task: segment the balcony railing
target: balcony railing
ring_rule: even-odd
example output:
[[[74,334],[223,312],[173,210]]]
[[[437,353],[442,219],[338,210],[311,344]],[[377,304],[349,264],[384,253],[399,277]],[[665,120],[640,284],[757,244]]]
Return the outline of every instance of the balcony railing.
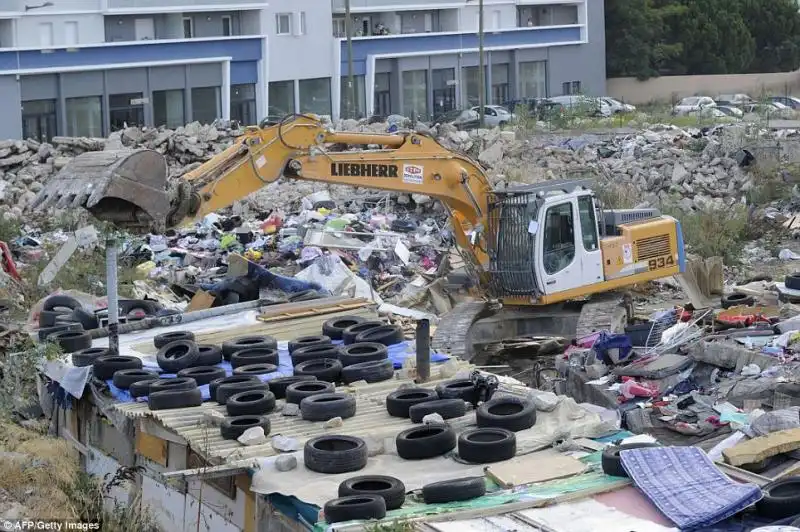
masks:
[[[224,8],[234,6],[251,6],[255,9],[266,7],[269,0],[107,0],[107,7],[108,11],[143,10],[167,11],[172,8],[196,11],[201,11],[208,8]]]
[[[408,4],[414,5],[413,10],[420,10],[420,5],[424,4],[424,10],[448,8],[456,7],[466,1],[464,0],[427,0],[424,2],[404,2],[401,0],[350,0],[351,7],[351,11],[358,11],[362,12],[372,10],[384,10],[391,9],[399,11],[411,9]],[[332,8],[335,13],[345,13],[345,0],[332,0]]]

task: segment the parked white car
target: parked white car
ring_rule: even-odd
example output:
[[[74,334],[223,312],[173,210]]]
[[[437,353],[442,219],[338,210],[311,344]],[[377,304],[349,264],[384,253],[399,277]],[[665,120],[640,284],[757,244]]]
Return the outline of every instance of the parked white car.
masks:
[[[499,127],[507,124],[516,118],[517,116],[504,107],[499,105],[484,105],[484,124],[488,127]],[[480,113],[479,106],[476,106],[471,109],[477,113]]]
[[[699,113],[705,109],[716,107],[716,103],[712,98],[704,96],[694,96],[690,97],[684,98],[673,108],[672,113],[674,115],[682,115],[695,114]]]
[[[626,113],[631,113],[636,111],[636,107],[630,104],[623,103],[616,99],[611,97],[601,97],[600,100],[609,106],[613,114]]]
[[[715,100],[718,105],[739,106],[747,105],[755,102],[749,95],[742,93],[737,93],[735,94],[720,94]]]
[[[580,95],[568,95],[564,96],[559,96],[548,98],[552,102],[560,104],[569,112],[572,113],[585,114],[589,116],[597,116],[608,117],[613,114],[612,107],[601,98],[597,98]]]

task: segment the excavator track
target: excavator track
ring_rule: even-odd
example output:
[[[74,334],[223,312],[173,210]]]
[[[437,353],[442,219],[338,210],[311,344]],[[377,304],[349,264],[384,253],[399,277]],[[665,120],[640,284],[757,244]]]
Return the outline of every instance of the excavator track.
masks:
[[[459,304],[444,316],[438,324],[431,342],[431,346],[434,351],[468,360],[474,355],[468,342],[468,335],[472,326],[476,321],[493,313],[488,302],[484,301],[467,301]]]
[[[621,332],[624,328],[627,313],[623,304],[624,298],[623,294],[616,292],[594,295],[591,300],[582,306],[576,329],[575,338],[581,338],[600,330],[605,330],[613,332]]]

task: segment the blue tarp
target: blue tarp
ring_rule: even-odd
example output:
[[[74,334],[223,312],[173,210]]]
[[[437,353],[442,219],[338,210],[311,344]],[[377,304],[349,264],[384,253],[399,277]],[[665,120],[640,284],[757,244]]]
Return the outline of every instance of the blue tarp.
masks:
[[[278,371],[260,376],[262,381],[268,381],[275,378],[293,376],[293,368],[288,351],[288,342],[280,342],[279,347],[279,362]],[[415,356],[415,343],[411,341],[406,341],[388,347],[388,354],[394,365],[395,369],[400,369],[408,356]],[[127,390],[120,389],[113,385],[112,379],[107,382],[111,394],[114,398],[122,402],[130,402],[134,401]],[[161,378],[172,378],[177,375],[170,373],[162,373],[157,364],[143,361],[143,369],[159,372]],[[449,356],[431,352],[431,362],[441,362],[447,360]],[[211,399],[208,385],[199,386],[204,401]],[[232,368],[229,362],[224,361],[216,366],[225,369],[227,375],[232,375]],[[342,341],[335,341],[332,343],[342,345]],[[145,401],[147,398],[139,398],[138,401]]]

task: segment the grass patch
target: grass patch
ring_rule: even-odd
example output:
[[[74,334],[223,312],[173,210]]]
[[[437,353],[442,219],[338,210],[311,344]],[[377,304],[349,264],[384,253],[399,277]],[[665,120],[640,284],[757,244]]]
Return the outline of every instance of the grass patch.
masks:
[[[733,264],[738,262],[740,254],[751,235],[751,229],[747,207],[743,205],[738,205],[725,209],[708,208],[687,213],[679,211],[669,213],[680,221],[686,244],[690,252],[705,258],[721,256],[726,264]]]
[[[388,523],[379,523],[367,526],[365,530],[368,532],[415,532],[417,529],[415,525],[411,522],[405,521],[395,521]]]

